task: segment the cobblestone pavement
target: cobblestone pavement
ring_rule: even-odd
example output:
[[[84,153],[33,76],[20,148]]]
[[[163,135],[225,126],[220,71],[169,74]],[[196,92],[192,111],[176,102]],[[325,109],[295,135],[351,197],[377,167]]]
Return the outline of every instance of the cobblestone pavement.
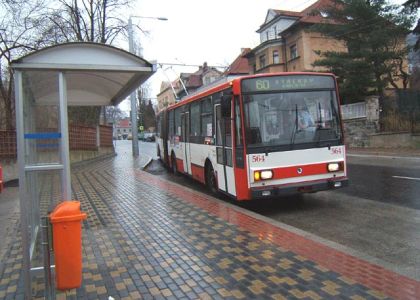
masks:
[[[128,152],[112,158],[73,168],[72,181],[74,197],[81,201],[82,209],[89,215],[83,224],[83,282],[80,288],[57,294],[57,299],[106,299],[110,296],[116,299],[332,299],[420,299],[420,282],[398,274],[350,255],[331,248],[324,244],[294,233],[245,211],[203,194],[164,180],[142,171],[140,159],[134,161]],[[0,268],[0,299],[22,299],[22,284],[20,273],[22,256],[17,223],[11,230],[12,239]],[[43,299],[42,284],[34,292],[34,299]]]

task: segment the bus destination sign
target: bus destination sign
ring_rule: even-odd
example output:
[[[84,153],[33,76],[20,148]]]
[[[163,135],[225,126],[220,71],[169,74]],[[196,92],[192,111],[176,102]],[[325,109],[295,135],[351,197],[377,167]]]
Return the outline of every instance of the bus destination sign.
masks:
[[[329,76],[311,75],[289,75],[287,76],[273,76],[261,77],[249,79],[244,79],[242,82],[242,92],[253,92],[276,91],[296,90],[311,89],[335,89],[334,81],[333,77]]]

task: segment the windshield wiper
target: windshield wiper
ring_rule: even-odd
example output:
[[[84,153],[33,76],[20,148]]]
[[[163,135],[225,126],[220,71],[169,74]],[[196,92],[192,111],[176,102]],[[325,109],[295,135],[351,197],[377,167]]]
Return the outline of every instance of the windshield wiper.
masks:
[[[317,127],[318,129],[323,128],[322,123],[322,113],[321,104],[322,103],[318,102],[318,122],[317,120],[318,125]]]
[[[290,144],[291,144],[291,149],[293,149],[295,139],[297,131],[298,131],[298,107],[296,103],[295,112],[295,121],[294,126],[292,132]]]

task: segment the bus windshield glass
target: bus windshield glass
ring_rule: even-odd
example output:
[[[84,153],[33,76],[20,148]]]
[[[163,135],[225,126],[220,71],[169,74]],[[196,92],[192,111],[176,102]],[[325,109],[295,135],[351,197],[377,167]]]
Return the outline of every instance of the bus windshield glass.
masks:
[[[262,92],[245,94],[243,98],[246,139],[247,144],[249,148],[272,147],[284,148],[284,150],[291,149],[318,147],[323,147],[340,143],[342,139],[340,123],[338,111],[338,104],[335,89],[325,90],[318,91],[310,90],[290,91]]]

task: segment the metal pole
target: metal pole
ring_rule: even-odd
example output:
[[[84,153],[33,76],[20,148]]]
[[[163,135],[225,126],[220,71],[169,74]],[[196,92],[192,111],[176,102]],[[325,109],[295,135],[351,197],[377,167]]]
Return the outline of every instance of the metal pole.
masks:
[[[131,113],[132,143],[132,153],[134,157],[138,157],[139,155],[138,135],[137,118],[137,110],[135,90],[130,96],[131,109]],[[128,26],[129,48],[129,52],[134,53],[133,29],[132,24],[132,19],[130,15],[128,22]]]
[[[43,268],[45,281],[45,289],[44,294],[46,299],[55,299],[55,293],[53,287],[52,275],[51,268],[50,245],[49,244],[49,223],[48,216],[43,216],[41,225],[42,233],[42,244],[44,264]]]
[[[29,209],[30,205],[26,191],[25,153],[24,129],[23,98],[23,93],[22,72],[16,70],[15,75],[15,85],[16,107],[17,150],[19,170],[19,187],[20,209],[20,222],[22,242],[23,262],[23,276],[25,299],[31,299],[31,289],[30,266],[29,234],[28,217]]]
[[[69,142],[68,126],[67,103],[67,95],[66,80],[64,72],[59,72],[59,97],[60,125],[61,137],[60,150],[61,158],[63,166],[62,175],[62,200],[72,200],[71,184],[70,167]]]

